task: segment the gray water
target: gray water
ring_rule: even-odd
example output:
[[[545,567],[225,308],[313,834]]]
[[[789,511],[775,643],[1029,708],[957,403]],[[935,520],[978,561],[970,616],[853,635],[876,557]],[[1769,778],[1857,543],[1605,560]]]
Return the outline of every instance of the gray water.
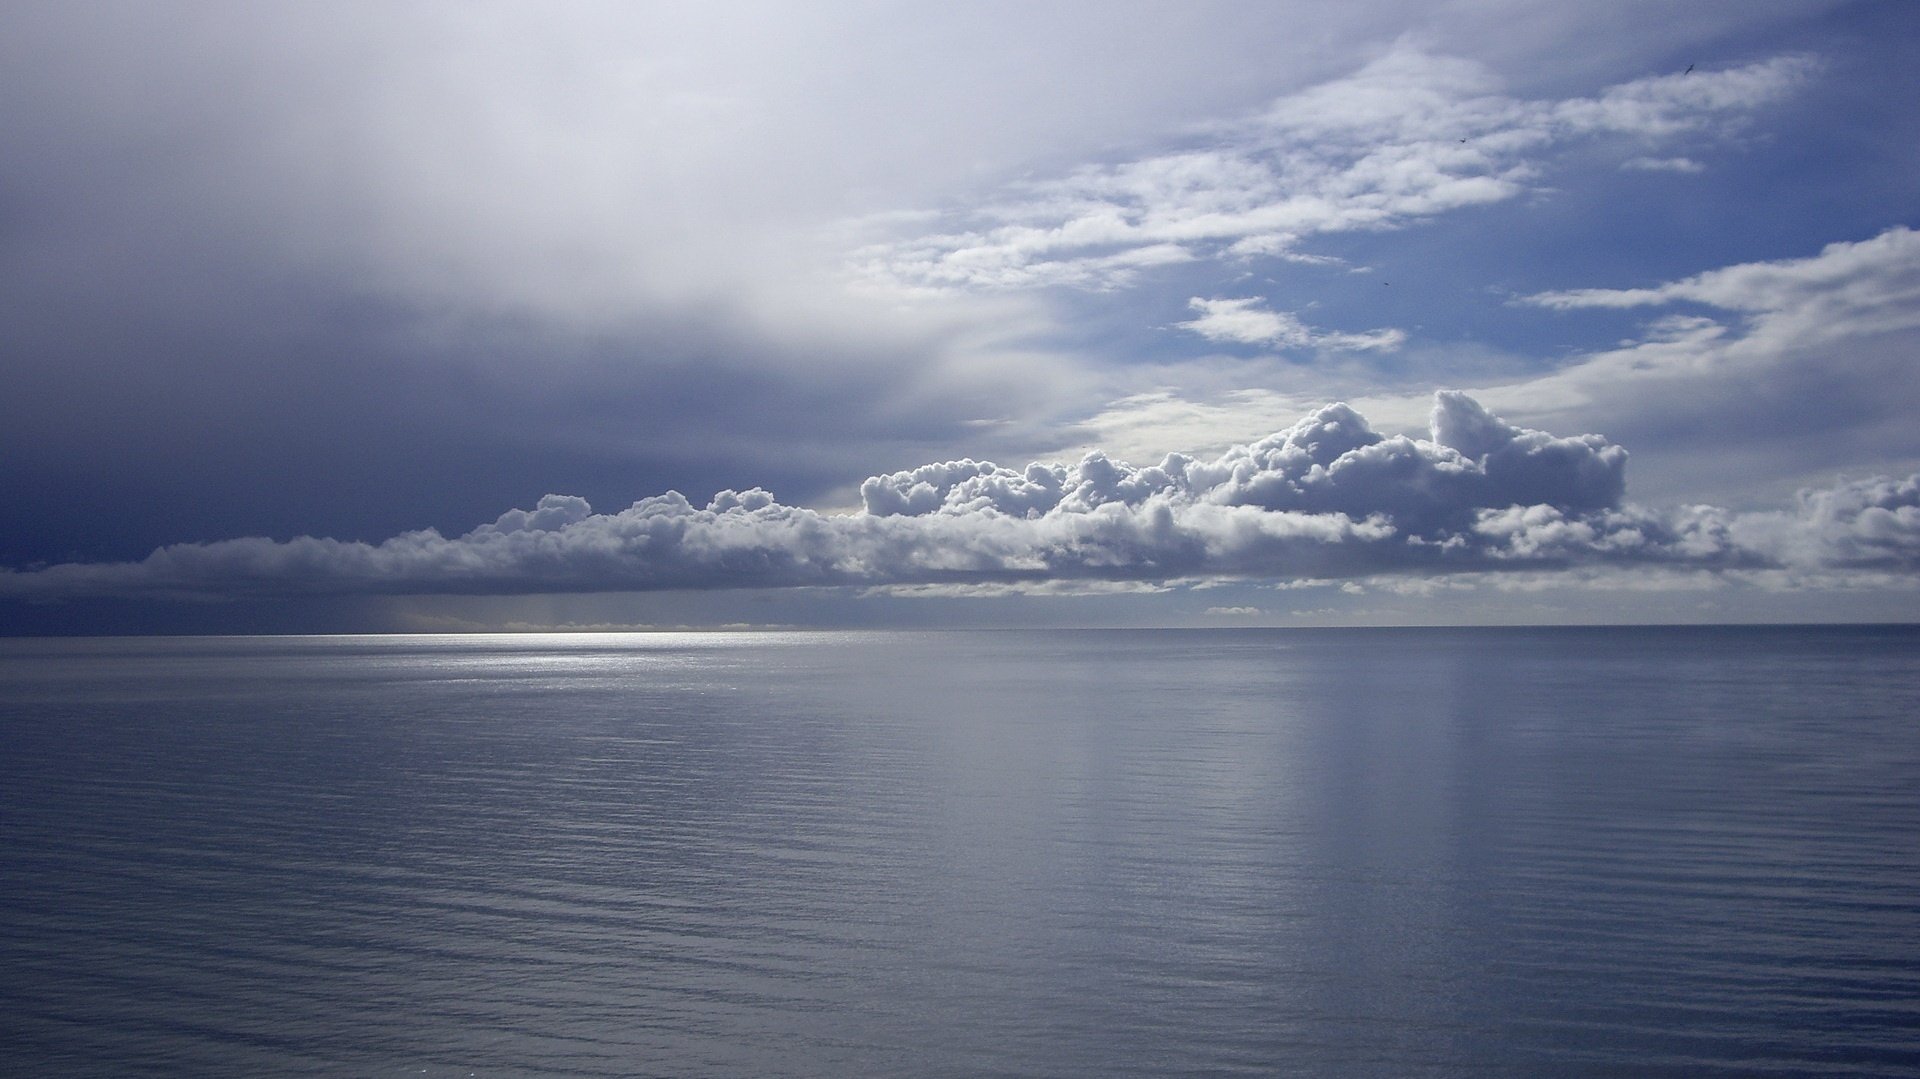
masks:
[[[1920,630],[1725,628],[131,639],[0,643],[0,1073],[27,1075],[1506,1076],[1915,1075],[1920,1065]]]

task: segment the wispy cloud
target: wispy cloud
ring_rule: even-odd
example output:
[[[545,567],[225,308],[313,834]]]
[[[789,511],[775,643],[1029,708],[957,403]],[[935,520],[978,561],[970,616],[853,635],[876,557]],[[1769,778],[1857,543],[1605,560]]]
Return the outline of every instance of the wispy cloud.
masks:
[[[1920,479],[1878,479],[1804,495],[1796,510],[1742,515],[1702,506],[1666,514],[1623,504],[1626,452],[1597,435],[1559,437],[1506,424],[1463,394],[1445,391],[1435,397],[1428,439],[1382,436],[1345,404],[1323,407],[1286,430],[1205,461],[1177,453],[1143,468],[1091,454],[1073,466],[1036,463],[1019,470],[963,459],[872,477],[861,486],[862,512],[834,515],[782,504],[764,490],[723,491],[702,508],[671,492],[601,515],[580,498],[552,495],[455,538],[423,530],[373,544],[304,537],[285,542],[254,538],[166,547],[137,563],[60,565],[0,574],[0,596],[44,600],[90,595],[175,596],[568,592],[840,585],[976,585],[1025,581],[1172,581],[1201,577],[1317,579],[1614,564],[1909,570],[1920,565]]]
[[[1559,310],[1583,308],[1633,308],[1689,301],[1717,308],[1761,316],[1760,329],[1808,329],[1818,324],[1857,333],[1861,317],[1869,317],[1869,328],[1906,328],[1920,325],[1920,232],[1896,226],[1867,241],[1830,243],[1815,257],[1739,264],[1648,288],[1594,288],[1543,292],[1524,298],[1522,302]]]
[[[1538,293],[1520,302],[1554,310],[1648,311],[1654,316],[1639,333],[1612,349],[1588,355],[1546,376],[1478,391],[1499,408],[1539,423],[1590,422],[1662,451],[1662,469],[1713,488],[1756,474],[1806,478],[1838,468],[1906,471],[1920,455],[1920,432],[1911,419],[1920,405],[1920,382],[1912,378],[1913,334],[1920,329],[1920,232],[1898,226],[1866,240],[1831,243],[1812,256],[1743,263],[1645,287],[1572,289]]]
[[[1685,174],[1693,174],[1703,172],[1706,167],[1701,163],[1688,157],[1653,157],[1643,156],[1629,159],[1622,163],[1621,168],[1630,170],[1654,172],[1667,172]]]
[[[1336,351],[1390,351],[1402,345],[1407,338],[1403,330],[1390,328],[1358,333],[1326,332],[1310,328],[1291,312],[1271,310],[1254,298],[1195,298],[1188,305],[1200,314],[1197,318],[1174,325],[1215,342],[1268,346],[1283,349],[1318,349]]]
[[[1727,70],[1640,79],[1611,87],[1591,97],[1538,102],[1507,96],[1489,70],[1469,60],[1436,56],[1404,43],[1354,74],[1283,98],[1255,117],[1200,132],[1186,148],[1111,164],[1090,165],[1058,178],[1027,183],[950,217],[957,227],[868,248],[856,262],[866,279],[911,288],[1001,289],[1059,285],[1099,289],[1124,284],[1143,267],[1192,259],[1287,254],[1314,235],[1391,228],[1448,211],[1511,199],[1537,186],[1545,153],[1557,145],[1604,136],[1622,137],[1643,148],[1700,133],[1784,94],[1814,71],[1814,60],[1790,55]]]

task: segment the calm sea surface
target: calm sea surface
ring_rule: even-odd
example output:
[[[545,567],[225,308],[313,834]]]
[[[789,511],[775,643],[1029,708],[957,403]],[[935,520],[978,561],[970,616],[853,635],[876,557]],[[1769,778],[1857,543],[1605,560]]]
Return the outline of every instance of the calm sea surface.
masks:
[[[0,641],[0,1072],[13,1075],[1125,1076],[1129,1075],[1530,1076],[1895,1075],[1920,1073],[1920,632],[1913,627],[217,638]]]

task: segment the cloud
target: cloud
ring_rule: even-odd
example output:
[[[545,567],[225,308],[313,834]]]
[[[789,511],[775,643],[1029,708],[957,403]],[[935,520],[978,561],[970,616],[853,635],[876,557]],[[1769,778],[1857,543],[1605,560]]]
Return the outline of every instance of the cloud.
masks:
[[[1213,299],[1194,297],[1188,305],[1200,313],[1198,318],[1175,324],[1212,341],[1271,346],[1287,349],[1316,348],[1337,351],[1392,351],[1405,342],[1406,336],[1402,330],[1389,328],[1360,333],[1329,333],[1310,329],[1292,313],[1265,308],[1255,298]]]
[[[1800,491],[1796,511],[1743,514],[1725,525],[1735,541],[1751,549],[1772,551],[1777,562],[1789,565],[1876,569],[1910,572],[1920,567],[1920,474],[1899,480],[1880,477],[1846,483],[1829,489]]]
[[[1634,308],[1690,301],[1725,310],[1763,316],[1757,329],[1803,329],[1841,319],[1838,328],[1848,332],[1875,328],[1908,329],[1920,324],[1920,233],[1905,227],[1891,227],[1869,241],[1829,243],[1816,257],[1739,264],[1648,288],[1620,289],[1596,288],[1544,292],[1523,298],[1522,302],[1558,310],[1586,308]]]
[[[1642,157],[1630,158],[1620,166],[1628,170],[1693,174],[1703,172],[1706,166],[1695,160],[1684,157]]]
[[[1741,501],[1742,509],[1781,499],[1798,487],[1824,485],[1837,473],[1906,475],[1920,465],[1920,381],[1911,377],[1916,334],[1920,332],[1920,232],[1900,225],[1863,239],[1811,245],[1792,257],[1736,263],[1673,280],[1629,287],[1560,289],[1513,300],[1520,311],[1580,311],[1617,345],[1566,357],[1544,371],[1530,359],[1435,350],[1431,342],[1417,342],[1404,351],[1399,389],[1366,372],[1221,364],[1154,371],[1155,389],[1120,396],[1081,424],[1088,445],[1120,447],[1137,459],[1177,446],[1221,446],[1283,422],[1318,397],[1343,396],[1385,429],[1404,430],[1418,425],[1434,382],[1465,384],[1474,398],[1511,420],[1544,430],[1599,430],[1635,450],[1635,494],[1645,501]],[[1554,333],[1556,320],[1540,315],[1540,325]],[[1606,327],[1609,314],[1626,325]]]
[[[992,5],[976,11],[858,3],[720,5],[415,3],[359,8],[203,0],[188,13],[108,2],[13,6],[0,19],[0,127],[6,142],[0,292],[10,299],[0,399],[0,497],[43,507],[3,530],[0,563],[139,557],[164,542],[246,534],[374,539],[429,522],[450,535],[547,489],[621,506],[636,492],[764,484],[799,502],[834,498],[850,477],[968,451],[1006,461],[1064,453],[1059,424],[1126,393],[1074,312],[1044,296],[966,294],[911,305],[844,289],[847,251],[878,238],[984,228],[987,219],[883,220],[891,209],[1018,202],[1011,176],[1066,177],[1073,163],[1164,156],[1168,142],[1243,158],[1259,140],[1261,105],[1353,69],[1399,33],[1478,56],[1515,86],[1601,86],[1693,46],[1710,59],[1786,10],[1678,14],[1630,5],[1476,5],[1412,12],[1399,0],[1326,5]],[[1218,248],[1172,236],[1077,252],[1090,288]],[[1229,242],[1280,257],[1315,258],[1272,230]],[[1296,399],[1333,400],[1354,388],[1292,385]],[[1292,419],[1293,410],[1235,432],[1240,440]]]
[[[1890,571],[1904,576],[1920,569],[1920,473],[1903,479],[1879,477],[1799,492],[1794,510],[1734,513],[1714,507],[1694,506],[1663,514],[1634,506],[1577,516],[1543,504],[1480,511],[1473,530],[1489,544],[1482,549],[1493,560],[1566,562],[1645,562],[1754,570],[1775,569],[1826,574],[1830,583],[1844,583],[1843,571]]]
[[[721,491],[702,508],[673,491],[603,515],[578,498],[553,494],[454,538],[426,529],[373,544],[302,536],[284,543],[257,537],[165,547],[139,562],[59,565],[0,573],[0,596],[39,601],[84,596],[211,596],[565,592],[829,586],[927,586],[1070,581],[1164,582],[1203,577],[1325,579],[1602,565],[1909,570],[1920,564],[1920,479],[1866,481],[1804,496],[1795,511],[1741,516],[1704,506],[1663,513],[1623,504],[1626,452],[1598,435],[1562,437],[1505,424],[1463,393],[1436,394],[1428,439],[1382,436],[1346,404],[1327,405],[1281,432],[1207,460],[1176,454],[1139,468],[1092,453],[1074,465],[1036,463],[1019,470],[963,459],[873,477],[861,484],[862,511],[835,515],[783,504],[763,489]]]
[[[1288,254],[1313,235],[1393,228],[1450,211],[1507,200],[1538,187],[1544,153],[1561,144],[1610,136],[1644,146],[1706,131],[1783,95],[1810,76],[1816,65],[1809,57],[1785,56],[1720,71],[1646,78],[1615,85],[1591,97],[1546,101],[1508,97],[1489,68],[1468,59],[1434,55],[1404,42],[1352,75],[1289,94],[1250,119],[1201,131],[1187,148],[1074,170],[1067,175],[1010,187],[1002,197],[950,216],[959,227],[869,247],[856,260],[856,273],[868,280],[913,289],[1110,288],[1125,284],[1144,266],[1196,259]]]
[[[1475,508],[1540,503],[1577,512],[1614,505],[1623,493],[1626,452],[1593,434],[1568,439],[1507,426],[1464,395],[1446,391],[1435,397],[1431,441],[1381,436],[1352,408],[1340,403],[1319,409],[1290,428],[1207,461],[1172,453],[1156,465],[1137,468],[1092,452],[1075,466],[1032,464],[1019,471],[967,460],[870,478],[861,487],[867,514],[964,517],[982,511],[1032,520],[1097,513],[1107,506],[1146,507],[1159,499],[1176,506],[1243,508],[1278,514],[1336,515],[1351,521],[1386,521],[1398,532],[1425,537],[1465,526]]]
[[[1811,256],[1742,263],[1644,287],[1567,289],[1534,294],[1518,302],[1551,310],[1647,312],[1651,317],[1640,332],[1614,349],[1593,353],[1545,376],[1475,391],[1502,411],[1541,424],[1594,423],[1636,446],[1658,451],[1662,470],[1651,477],[1658,488],[1686,490],[1721,488],[1762,474],[1801,482],[1836,468],[1905,472],[1920,455],[1920,431],[1911,420],[1920,406],[1920,382],[1911,377],[1915,333],[1920,330],[1920,233],[1901,225],[1864,240],[1830,243]]]

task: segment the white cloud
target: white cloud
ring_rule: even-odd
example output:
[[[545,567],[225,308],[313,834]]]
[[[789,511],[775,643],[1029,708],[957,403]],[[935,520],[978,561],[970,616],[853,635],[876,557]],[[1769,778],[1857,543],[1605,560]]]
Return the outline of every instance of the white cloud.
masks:
[[[1878,478],[1849,482],[1829,489],[1801,491],[1795,511],[1746,514],[1728,522],[1727,527],[1734,540],[1749,548],[1774,551],[1778,562],[1801,567],[1847,567],[1910,570],[1920,564],[1920,474],[1901,480]]]
[[[1203,395],[1189,384],[1170,379],[1166,385],[1119,398],[1074,426],[1082,435],[1067,452],[1077,456],[1102,448],[1113,456],[1130,459],[1156,459],[1181,446],[1195,454],[1219,452],[1260,432],[1280,429],[1324,399],[1256,387],[1219,388],[1213,395]]]
[[[1658,314],[1639,335],[1617,348],[1588,355],[1549,375],[1474,391],[1503,412],[1540,424],[1593,423],[1660,454],[1655,487],[1672,492],[1721,489],[1765,475],[1804,484],[1840,468],[1905,472],[1920,456],[1920,382],[1911,375],[1916,332],[1920,332],[1920,232],[1897,226],[1867,240],[1830,244],[1813,256],[1739,264],[1648,287],[1570,289],[1537,294],[1521,302],[1550,309],[1639,310],[1678,307]]]
[[[1649,288],[1627,289],[1594,288],[1547,292],[1524,298],[1524,302],[1554,309],[1643,307],[1686,301],[1762,316],[1756,330],[1802,332],[1819,326],[1849,334],[1878,329],[1908,329],[1920,324],[1920,232],[1895,226],[1868,241],[1831,243],[1814,257],[1735,265]]]
[[[1920,232],[1897,226],[1865,240],[1831,243],[1812,255],[1738,264],[1644,287],[1555,290],[1521,298],[1516,304],[1550,310],[1615,311],[1647,321],[1615,347],[1571,356],[1542,374],[1491,361],[1478,377],[1465,373],[1465,362],[1449,357],[1446,377],[1504,416],[1543,429],[1603,430],[1636,450],[1635,488],[1640,497],[1667,501],[1726,500],[1730,491],[1776,500],[1798,487],[1827,485],[1838,472],[1905,474],[1920,465],[1920,380],[1911,375],[1920,321]],[[1429,367],[1400,392],[1367,377],[1308,371],[1286,373],[1287,392],[1243,383],[1281,384],[1278,370],[1238,368],[1241,385],[1182,368],[1152,391],[1121,397],[1080,424],[1093,444],[1122,447],[1137,457],[1172,445],[1217,446],[1269,427],[1307,404],[1303,390],[1332,396],[1372,382],[1378,388],[1348,398],[1385,429],[1410,430],[1426,407],[1426,387],[1439,380],[1441,368]]]
[[[0,596],[44,600],[90,595],[179,596],[569,592],[817,586],[957,586],[1086,581],[1162,583],[1197,578],[1327,579],[1601,565],[1904,572],[1920,567],[1920,479],[1867,481],[1804,495],[1796,511],[1740,515],[1704,506],[1664,514],[1623,504],[1625,452],[1597,435],[1558,437],[1505,424],[1462,393],[1436,395],[1428,439],[1381,436],[1347,405],[1328,405],[1281,432],[1206,461],[1178,454],[1139,468],[1094,453],[1073,466],[1036,463],[1017,470],[963,459],[875,477],[862,484],[863,512],[833,515],[781,504],[764,490],[723,491],[701,508],[676,493],[647,498],[618,513],[597,514],[581,499],[553,494],[452,539],[429,529],[373,544],[304,537],[285,542],[254,538],[166,547],[137,563],[60,565],[0,574]]]
[[[1251,119],[1206,130],[1188,148],[1105,165],[1087,165],[1059,178],[1027,183],[953,218],[960,227],[867,248],[855,262],[859,276],[911,289],[1000,289],[1052,285],[1111,288],[1145,265],[1196,258],[1286,254],[1315,234],[1390,228],[1452,210],[1510,199],[1537,186],[1545,153],[1558,144],[1604,136],[1628,137],[1638,146],[1700,133],[1780,96],[1810,75],[1814,61],[1790,55],[1723,71],[1644,78],[1611,87],[1592,97],[1538,102],[1505,95],[1491,70],[1473,61],[1433,55],[1404,43],[1352,75],[1287,95]]]
[[[1628,170],[1690,174],[1704,172],[1705,166],[1698,161],[1685,157],[1643,157],[1630,158],[1620,166]]]
[[[1390,328],[1358,333],[1323,332],[1309,328],[1293,313],[1265,308],[1255,298],[1194,298],[1188,305],[1200,313],[1197,318],[1175,325],[1212,341],[1269,346],[1285,349],[1315,348],[1336,351],[1390,351],[1405,343],[1406,335],[1402,330]]]
[[[1492,417],[1466,396],[1448,391],[1435,398],[1431,441],[1378,435],[1359,414],[1344,404],[1328,405],[1285,430],[1207,461],[1173,453],[1157,465],[1137,468],[1092,452],[1076,466],[1032,464],[1019,471],[967,460],[869,478],[861,487],[869,515],[964,516],[983,510],[1028,519],[1096,512],[1106,505],[1141,506],[1158,497],[1179,505],[1254,507],[1271,512],[1345,515],[1355,520],[1387,519],[1401,532],[1426,536],[1462,527],[1477,507],[1543,503],[1577,512],[1614,505],[1624,490],[1625,452],[1594,435],[1565,438],[1513,428]]]

